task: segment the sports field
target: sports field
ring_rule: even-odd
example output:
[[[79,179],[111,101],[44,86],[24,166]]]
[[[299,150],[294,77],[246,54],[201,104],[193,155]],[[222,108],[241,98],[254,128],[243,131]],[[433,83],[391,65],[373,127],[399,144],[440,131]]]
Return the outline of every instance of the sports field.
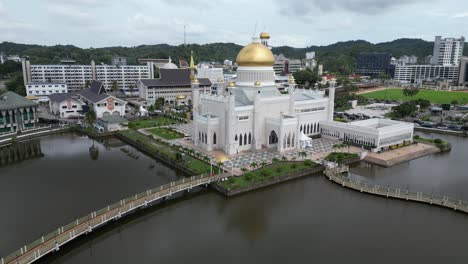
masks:
[[[361,96],[372,99],[398,100],[403,100],[405,101],[418,99],[419,98],[428,100],[432,103],[439,104],[450,104],[452,101],[457,100],[459,104],[468,104],[468,93],[462,92],[437,91],[427,90],[420,90],[416,96],[409,97],[404,95],[401,89],[389,89],[363,94]]]

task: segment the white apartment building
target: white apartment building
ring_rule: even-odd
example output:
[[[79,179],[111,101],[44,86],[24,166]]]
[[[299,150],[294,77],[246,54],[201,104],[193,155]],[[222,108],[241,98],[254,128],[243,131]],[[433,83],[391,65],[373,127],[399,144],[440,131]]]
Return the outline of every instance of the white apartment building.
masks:
[[[68,88],[66,83],[27,83],[25,87],[26,87],[26,95],[29,96],[33,96],[38,97],[40,101],[48,101],[48,96],[53,94],[60,93],[68,93]]]
[[[31,65],[29,60],[22,59],[23,75],[25,84],[30,83],[66,83],[69,91],[78,91],[82,89],[93,80],[98,80],[102,82],[107,90],[111,90],[115,81],[119,89],[124,88],[124,89],[136,84],[137,80],[144,78],[154,78],[153,66],[154,62],[149,62],[145,65],[96,65],[93,60],[89,65],[62,64],[52,65]]]
[[[465,39],[464,37],[458,38],[444,38],[443,40],[441,36],[436,36],[434,46],[433,56],[431,60],[431,64],[438,65],[459,65],[461,59],[463,55],[463,51],[464,47]]]
[[[276,75],[291,73],[301,70],[302,66],[302,61],[298,59],[289,59],[287,58],[282,54],[278,55],[274,55],[275,59],[275,62],[273,66]]]
[[[395,69],[395,75],[394,79],[403,83],[421,83],[425,80],[430,81],[435,79],[439,79],[444,80],[451,82],[458,81],[459,67],[454,65],[397,65]]]

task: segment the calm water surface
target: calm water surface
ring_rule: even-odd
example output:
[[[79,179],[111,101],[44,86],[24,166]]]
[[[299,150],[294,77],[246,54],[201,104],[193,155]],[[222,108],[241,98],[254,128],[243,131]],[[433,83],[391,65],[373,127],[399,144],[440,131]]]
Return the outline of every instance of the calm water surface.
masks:
[[[76,247],[63,250],[61,254],[44,259],[44,263],[284,263],[465,263],[468,258],[468,217],[446,209],[364,195],[338,186],[318,175],[283,184],[267,189],[230,199],[226,199],[212,192],[203,193],[192,198],[154,209],[100,235],[93,235]],[[57,136],[43,140],[43,145],[54,145],[53,141],[61,142],[65,145],[73,145],[69,141],[78,142],[74,149],[80,149],[86,165],[67,172],[66,167],[55,177],[29,185],[29,190],[37,188],[37,184],[53,185],[51,197],[66,196],[78,206],[82,195],[93,195],[76,209],[67,210],[64,199],[39,199],[26,192],[20,193],[15,191],[16,197],[28,210],[17,209],[18,203],[10,204],[8,208],[14,212],[15,224],[0,220],[0,231],[12,238],[21,231],[16,228],[26,228],[29,237],[34,233],[29,221],[20,217],[49,219],[62,218],[52,228],[79,214],[79,209],[86,213],[102,204],[115,201],[113,196],[122,197],[132,193],[146,189],[146,180],[156,185],[176,177],[173,171],[165,169],[165,173],[156,173],[148,169],[149,159],[142,157],[137,161],[130,159],[117,148],[107,151],[103,146],[97,162],[90,162],[87,139]],[[433,189],[454,196],[468,197],[468,174],[462,169],[468,160],[468,140],[455,137],[444,137],[453,143],[454,148],[451,154],[434,155],[386,169],[378,167],[362,165],[353,168],[353,176],[365,179],[376,184],[408,187],[415,190],[431,192]],[[113,182],[110,176],[103,180],[101,186],[107,186],[110,182],[116,191],[113,195],[100,193],[102,188],[88,186],[88,181],[106,173],[94,173],[89,166],[102,163],[101,170],[127,175],[118,177]],[[24,164],[0,169],[3,190],[19,190],[21,184],[39,177],[35,174],[18,174],[25,179],[3,189],[3,182],[12,181],[10,173],[18,173],[31,165]],[[12,243],[4,243],[1,239],[0,249],[8,249]],[[48,158],[47,147],[43,147],[44,161]],[[70,186],[70,180],[83,182],[76,186]],[[60,160],[80,160],[73,155]],[[89,175],[84,179],[79,179],[84,169]],[[58,207],[65,211],[59,214],[54,211]],[[42,214],[45,205],[50,215]],[[58,162],[57,157],[49,162],[54,165]],[[56,183],[60,176],[68,179]],[[8,169],[8,179],[2,179]],[[129,168],[125,174],[122,168]],[[119,166],[114,171],[111,166]]]

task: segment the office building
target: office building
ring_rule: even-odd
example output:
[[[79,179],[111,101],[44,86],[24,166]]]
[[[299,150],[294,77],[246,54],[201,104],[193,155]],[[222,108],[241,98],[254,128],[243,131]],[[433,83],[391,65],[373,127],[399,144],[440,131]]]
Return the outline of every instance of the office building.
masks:
[[[357,61],[356,74],[367,76],[376,77],[380,74],[388,74],[393,77],[394,75],[394,65],[391,64],[391,60],[392,58],[391,54],[385,53],[359,53],[356,59]]]
[[[278,55],[274,55],[275,59],[275,61],[273,67],[276,75],[286,75],[301,70],[302,66],[302,64],[301,60],[297,59],[291,59],[287,58],[282,54]]]
[[[27,83],[25,87],[26,89],[26,95],[28,96],[32,96],[36,97],[41,101],[48,101],[48,96],[52,94],[59,93],[68,93],[68,88],[66,83]]]
[[[461,86],[468,87],[468,57],[464,57],[461,59],[460,66],[459,79],[458,84]]]
[[[458,38],[444,38],[443,40],[441,36],[436,36],[435,38],[433,56],[430,64],[439,65],[459,65],[461,59],[463,55],[463,51],[464,47],[465,39],[464,37]]]

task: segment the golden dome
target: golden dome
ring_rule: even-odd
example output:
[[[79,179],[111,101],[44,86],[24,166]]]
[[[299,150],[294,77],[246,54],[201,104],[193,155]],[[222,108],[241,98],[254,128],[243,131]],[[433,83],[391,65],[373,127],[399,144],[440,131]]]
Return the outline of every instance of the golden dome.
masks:
[[[260,38],[263,39],[270,39],[270,34],[267,32],[263,32],[260,34]]]
[[[178,98],[177,99],[181,100],[186,99],[186,96],[184,95],[180,95],[176,97]]]
[[[290,75],[289,80],[295,80],[294,76],[292,75]]]
[[[234,87],[237,85],[233,82],[229,82],[228,85],[228,87]]]
[[[256,86],[261,86],[262,85],[260,81],[257,81],[253,84]]]
[[[221,83],[225,81],[221,78],[220,78],[216,81],[219,83]]]
[[[195,84],[199,84],[199,80],[196,78],[192,80],[191,83]]]
[[[269,48],[262,44],[258,42],[253,42],[242,49],[239,53],[237,57],[236,61],[239,66],[273,66],[275,61],[274,55]]]

